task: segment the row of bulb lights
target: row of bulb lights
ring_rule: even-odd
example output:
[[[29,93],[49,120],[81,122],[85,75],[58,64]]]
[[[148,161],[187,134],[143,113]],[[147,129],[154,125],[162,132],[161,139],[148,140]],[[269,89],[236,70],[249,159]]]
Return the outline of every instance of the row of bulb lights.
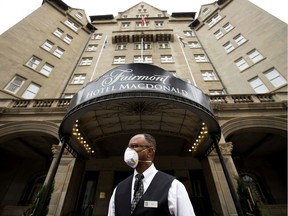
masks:
[[[83,137],[82,137],[78,127],[79,127],[78,120],[76,120],[76,122],[73,127],[72,129],[73,133],[72,131],[73,134],[76,138],[86,151],[89,154],[94,153],[94,149],[93,151],[92,149]]]
[[[191,148],[190,150],[189,148],[189,152],[195,152],[197,150],[199,143],[200,145],[203,141],[204,140],[205,140],[208,134],[208,129],[204,122],[202,122],[202,125],[201,130],[197,138],[193,144]]]

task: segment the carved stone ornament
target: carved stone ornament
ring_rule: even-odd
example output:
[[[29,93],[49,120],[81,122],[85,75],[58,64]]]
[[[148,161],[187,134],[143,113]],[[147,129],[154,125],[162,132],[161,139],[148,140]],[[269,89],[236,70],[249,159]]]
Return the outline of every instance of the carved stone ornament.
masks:
[[[222,154],[225,155],[231,155],[231,153],[233,149],[233,147],[232,142],[229,142],[225,143],[219,143],[219,147]],[[212,155],[217,155],[217,153],[215,149],[213,149],[213,151],[209,154]]]
[[[51,148],[52,153],[55,158],[59,153],[61,148],[61,145],[57,144],[53,144]],[[70,155],[69,151],[68,151],[65,149],[63,153],[63,155]]]

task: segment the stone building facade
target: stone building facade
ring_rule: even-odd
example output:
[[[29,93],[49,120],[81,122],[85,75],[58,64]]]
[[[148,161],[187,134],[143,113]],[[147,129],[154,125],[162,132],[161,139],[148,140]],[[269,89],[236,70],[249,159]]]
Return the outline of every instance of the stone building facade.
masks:
[[[221,131],[219,145],[235,190],[237,186],[235,177],[240,176],[249,186],[251,202],[256,202],[267,216],[287,216],[287,36],[287,24],[246,0],[223,0],[202,6],[197,17],[195,12],[169,13],[144,2],[140,2],[117,15],[98,15],[87,17],[84,10],[75,8],[60,0],[45,0],[39,8],[0,36],[0,63],[1,67],[0,94],[0,150],[1,166],[0,215],[20,215],[30,207],[43,183],[47,182],[53,171],[61,145],[58,129],[69,110],[70,100],[87,86],[102,77],[115,68],[132,63],[157,66],[207,95]],[[121,98],[114,104],[115,98],[107,98],[104,105],[100,103],[94,115],[83,114],[88,123],[80,129],[96,129],[85,134],[90,148],[86,157],[79,156],[78,151],[68,146],[61,158],[54,181],[54,189],[49,206],[49,215],[106,215],[111,194],[118,182],[132,172],[123,162],[123,153],[131,135],[137,132],[145,132],[140,126],[131,131],[115,130],[120,125],[137,123],[156,136],[159,148],[155,162],[158,169],[174,175],[185,185],[197,215],[238,215],[220,159],[213,146],[199,157],[193,153],[193,143],[185,139],[175,129],[190,127],[192,122],[180,123],[179,119],[187,120],[190,110],[182,107],[159,100],[155,102],[137,98]],[[152,109],[164,118],[149,119],[144,113]],[[167,130],[157,130],[158,123],[161,127],[167,126]],[[129,116],[122,113],[132,111],[137,114]],[[141,114],[149,120],[138,119]],[[102,136],[94,137],[100,132]]]

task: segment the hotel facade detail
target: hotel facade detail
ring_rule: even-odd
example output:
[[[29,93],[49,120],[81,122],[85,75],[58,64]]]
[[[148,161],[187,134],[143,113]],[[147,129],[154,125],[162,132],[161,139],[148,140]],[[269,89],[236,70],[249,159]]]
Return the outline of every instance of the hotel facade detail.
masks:
[[[71,215],[102,216],[107,215],[109,200],[115,186],[133,171],[123,162],[123,154],[130,138],[137,133],[150,133],[156,137],[157,145],[155,165],[158,169],[173,175],[185,185],[197,216],[221,215],[225,216],[240,215],[232,193],[238,189],[237,178],[242,179],[248,187],[250,205],[256,204],[268,216],[287,216],[287,24],[268,13],[247,0],[221,0],[202,5],[199,12],[167,12],[163,3],[163,10],[141,1],[116,15],[87,15],[83,9],[73,7],[60,0],[45,0],[37,9],[0,36],[0,162],[0,216],[21,215],[31,207],[43,185],[48,183],[52,176],[54,187],[49,205],[49,215]],[[193,11],[193,1],[185,10]],[[102,5],[95,3],[95,8]]]

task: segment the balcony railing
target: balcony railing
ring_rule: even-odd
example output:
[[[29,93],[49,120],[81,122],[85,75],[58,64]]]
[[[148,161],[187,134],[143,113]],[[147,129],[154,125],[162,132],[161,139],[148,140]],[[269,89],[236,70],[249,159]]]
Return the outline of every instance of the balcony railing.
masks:
[[[212,105],[223,104],[240,104],[263,103],[270,103],[287,101],[287,93],[276,93],[274,94],[270,94],[240,95],[209,95],[210,101]],[[0,99],[0,107],[5,108],[61,108],[66,108],[69,104],[71,99],[34,99],[30,100],[22,99]]]

